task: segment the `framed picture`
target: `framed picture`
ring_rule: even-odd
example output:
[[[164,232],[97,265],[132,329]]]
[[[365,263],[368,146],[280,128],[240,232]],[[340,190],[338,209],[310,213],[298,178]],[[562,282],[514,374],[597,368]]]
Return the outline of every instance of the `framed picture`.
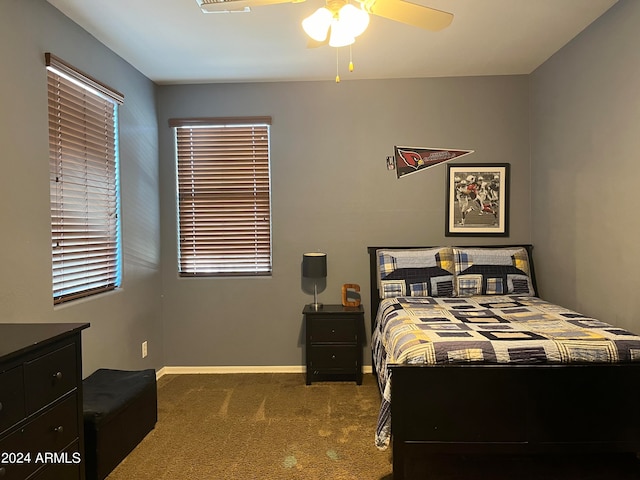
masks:
[[[508,236],[509,204],[509,164],[499,164],[449,164],[447,171],[447,187],[446,236]]]

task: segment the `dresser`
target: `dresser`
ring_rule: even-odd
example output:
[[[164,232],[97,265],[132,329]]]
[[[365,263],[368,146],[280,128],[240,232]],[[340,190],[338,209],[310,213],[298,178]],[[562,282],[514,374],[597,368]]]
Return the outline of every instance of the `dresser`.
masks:
[[[88,323],[77,324],[0,324],[0,480],[84,480],[84,458],[81,350],[81,330],[90,327]]]
[[[364,311],[362,306],[354,307],[345,307],[341,305],[323,305],[319,310],[314,310],[310,305],[306,305],[303,310],[305,318],[306,340],[306,385],[312,384],[313,379],[323,378],[335,378],[348,376],[354,379],[358,385],[362,384],[362,352],[364,336]]]

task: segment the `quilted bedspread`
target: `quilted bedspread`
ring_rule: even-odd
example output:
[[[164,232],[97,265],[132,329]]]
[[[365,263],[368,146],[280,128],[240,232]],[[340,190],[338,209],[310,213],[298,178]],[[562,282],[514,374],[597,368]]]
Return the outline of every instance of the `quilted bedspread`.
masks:
[[[372,338],[372,344],[382,399],[375,440],[378,448],[383,449],[388,446],[391,433],[390,405],[391,399],[391,379],[387,366],[391,364],[425,364],[471,362],[498,363],[522,363],[631,362],[640,361],[640,337],[625,330],[531,296],[508,295],[504,296],[442,297],[404,297],[388,298],[381,301]]]

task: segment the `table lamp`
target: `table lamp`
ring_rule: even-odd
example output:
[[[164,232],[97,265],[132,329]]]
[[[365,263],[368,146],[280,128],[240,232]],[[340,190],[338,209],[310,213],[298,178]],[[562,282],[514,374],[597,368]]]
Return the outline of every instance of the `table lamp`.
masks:
[[[318,310],[322,307],[322,303],[318,303],[317,294],[317,279],[327,277],[327,257],[326,253],[303,253],[303,264],[302,273],[303,277],[312,278],[314,279],[314,302],[310,305],[313,310]]]

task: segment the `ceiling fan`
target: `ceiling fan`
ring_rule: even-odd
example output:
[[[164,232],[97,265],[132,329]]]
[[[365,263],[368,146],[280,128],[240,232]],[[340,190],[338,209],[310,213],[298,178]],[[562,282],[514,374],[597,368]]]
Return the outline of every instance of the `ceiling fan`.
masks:
[[[433,31],[438,31],[447,27],[452,22],[453,14],[402,0],[355,0],[362,8],[357,8],[347,0],[325,0],[326,6],[320,8],[302,21],[302,27],[309,38],[307,47],[315,47],[327,44],[332,47],[336,47],[336,63],[338,63],[338,47],[350,46],[355,42],[355,38],[365,31],[369,22],[369,14],[375,15],[402,23]],[[204,13],[220,13],[249,12],[251,7],[256,7],[284,3],[300,3],[306,0],[195,0]],[[340,75],[336,64],[336,83],[340,83]],[[354,71],[353,60],[349,60],[349,72]],[[351,56],[351,47],[349,51]]]
[[[447,27],[452,22],[453,14],[402,0],[356,0],[365,12],[402,23],[433,31],[437,31]],[[250,12],[250,7],[256,7],[284,3],[299,3],[305,0],[196,0],[203,12],[210,13]],[[330,11],[331,0],[327,0],[327,7]],[[349,3],[345,0],[341,4]]]

